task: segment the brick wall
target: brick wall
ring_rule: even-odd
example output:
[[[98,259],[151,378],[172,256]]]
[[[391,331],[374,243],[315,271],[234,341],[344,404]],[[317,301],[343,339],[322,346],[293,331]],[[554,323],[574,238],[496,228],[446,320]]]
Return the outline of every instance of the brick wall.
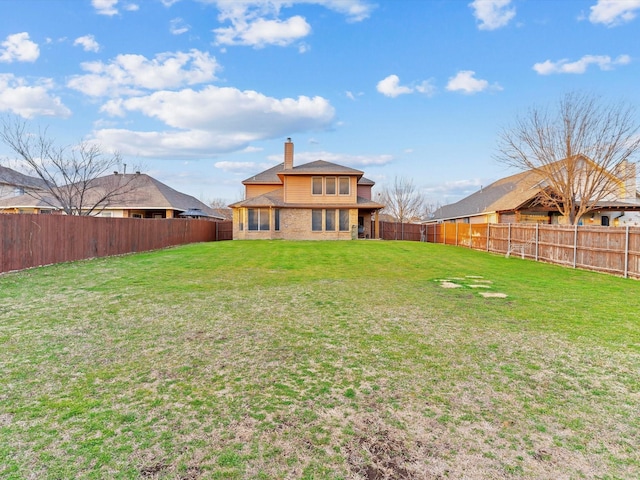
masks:
[[[280,211],[280,231],[275,231],[273,213],[271,217],[270,231],[250,231],[246,229],[246,221],[244,223],[242,232],[239,228],[240,220],[242,209],[234,209],[233,238],[238,240],[247,239],[278,239],[301,240],[352,240],[351,226],[356,225],[357,229],[358,209],[350,209],[350,214],[349,223],[350,227],[349,231],[312,231],[311,209],[298,209],[282,208]],[[338,227],[338,218],[336,218],[336,230]]]

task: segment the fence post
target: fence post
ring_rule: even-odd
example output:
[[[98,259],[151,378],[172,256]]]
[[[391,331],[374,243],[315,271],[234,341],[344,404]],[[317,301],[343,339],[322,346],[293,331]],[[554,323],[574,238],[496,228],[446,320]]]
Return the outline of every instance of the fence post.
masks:
[[[629,225],[626,226],[625,239],[625,250],[624,271],[624,278],[628,278],[629,255],[629,234],[630,230]]]
[[[538,257],[539,253],[538,249],[539,239],[539,223],[536,223],[535,238],[535,261],[538,261]]]
[[[490,223],[487,223],[486,234],[487,237],[486,242],[487,248],[487,252],[489,252],[490,248]]]
[[[578,230],[578,224],[576,224],[574,228],[574,250],[573,267],[575,270],[577,263],[577,250]]]
[[[510,252],[511,242],[511,223],[508,223],[508,237],[507,252],[505,253],[509,253]]]
[[[457,221],[455,224],[456,228],[455,229],[455,246],[458,246],[458,232],[459,228],[458,225],[459,225]]]

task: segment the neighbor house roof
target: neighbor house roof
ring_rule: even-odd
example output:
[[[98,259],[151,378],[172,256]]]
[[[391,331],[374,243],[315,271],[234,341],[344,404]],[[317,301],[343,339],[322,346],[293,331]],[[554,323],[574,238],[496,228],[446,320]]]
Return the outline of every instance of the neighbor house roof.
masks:
[[[61,209],[59,202],[54,198],[47,194],[39,195],[37,197],[27,194],[20,195],[0,200],[0,210],[10,208],[29,208],[52,209]]]
[[[546,186],[544,174],[533,170],[529,170],[503,178],[487,186],[455,203],[441,207],[435,211],[431,221],[455,219],[499,212],[513,211],[523,207],[529,202],[535,199]],[[637,203],[614,200],[604,200],[600,202],[599,208],[611,208],[638,207]],[[564,160],[560,160],[554,164],[561,168]],[[635,191],[634,198],[638,197],[639,192]],[[591,162],[587,157],[581,156],[585,160]]]
[[[123,193],[116,196],[108,203],[107,209],[156,209],[186,211],[190,209],[198,209],[204,212],[207,216],[221,218],[213,209],[194,197],[177,191],[148,175],[140,173],[132,174],[114,174],[97,178],[88,195],[86,204],[95,203],[105,191],[114,187],[114,181],[127,186]],[[29,195],[23,195],[0,201],[0,208],[39,207],[44,206],[42,201]],[[53,205],[60,207],[58,203],[52,200],[47,206]]]
[[[46,183],[42,179],[24,174],[7,167],[0,166],[0,184],[4,184],[18,187],[38,189],[46,188]]]
[[[492,212],[514,210],[536,196],[542,188],[541,184],[542,178],[538,173],[531,171],[526,171],[499,180],[487,186],[455,203],[443,206],[435,211],[432,220],[442,220],[473,216]]]

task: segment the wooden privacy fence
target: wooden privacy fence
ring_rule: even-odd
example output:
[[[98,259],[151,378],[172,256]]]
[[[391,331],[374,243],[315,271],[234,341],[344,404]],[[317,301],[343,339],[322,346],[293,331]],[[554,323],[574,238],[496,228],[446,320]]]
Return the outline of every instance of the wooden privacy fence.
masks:
[[[145,219],[55,215],[15,214],[0,214],[0,273],[38,266],[77,260],[153,250],[189,243],[225,240],[232,239],[232,221],[218,222],[193,219]]]
[[[424,231],[424,226],[419,224],[413,224],[379,221],[380,234],[380,238],[384,240],[399,240],[418,241],[425,240],[421,238],[421,232]],[[372,226],[372,232],[374,227]]]
[[[428,242],[462,246],[478,250],[532,259],[577,268],[599,271],[627,277],[640,278],[640,227],[628,227],[574,226],[535,224],[486,224],[442,223],[424,225],[424,240]]]

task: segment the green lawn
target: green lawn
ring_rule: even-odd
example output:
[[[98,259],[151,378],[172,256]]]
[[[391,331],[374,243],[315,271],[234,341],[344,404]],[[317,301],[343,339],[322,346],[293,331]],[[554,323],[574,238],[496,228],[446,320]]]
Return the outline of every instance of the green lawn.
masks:
[[[335,242],[236,241],[192,245],[155,252],[53,266],[0,276],[0,479],[122,478],[223,479],[545,478],[640,479],[640,282],[452,247],[422,243],[369,241]]]

